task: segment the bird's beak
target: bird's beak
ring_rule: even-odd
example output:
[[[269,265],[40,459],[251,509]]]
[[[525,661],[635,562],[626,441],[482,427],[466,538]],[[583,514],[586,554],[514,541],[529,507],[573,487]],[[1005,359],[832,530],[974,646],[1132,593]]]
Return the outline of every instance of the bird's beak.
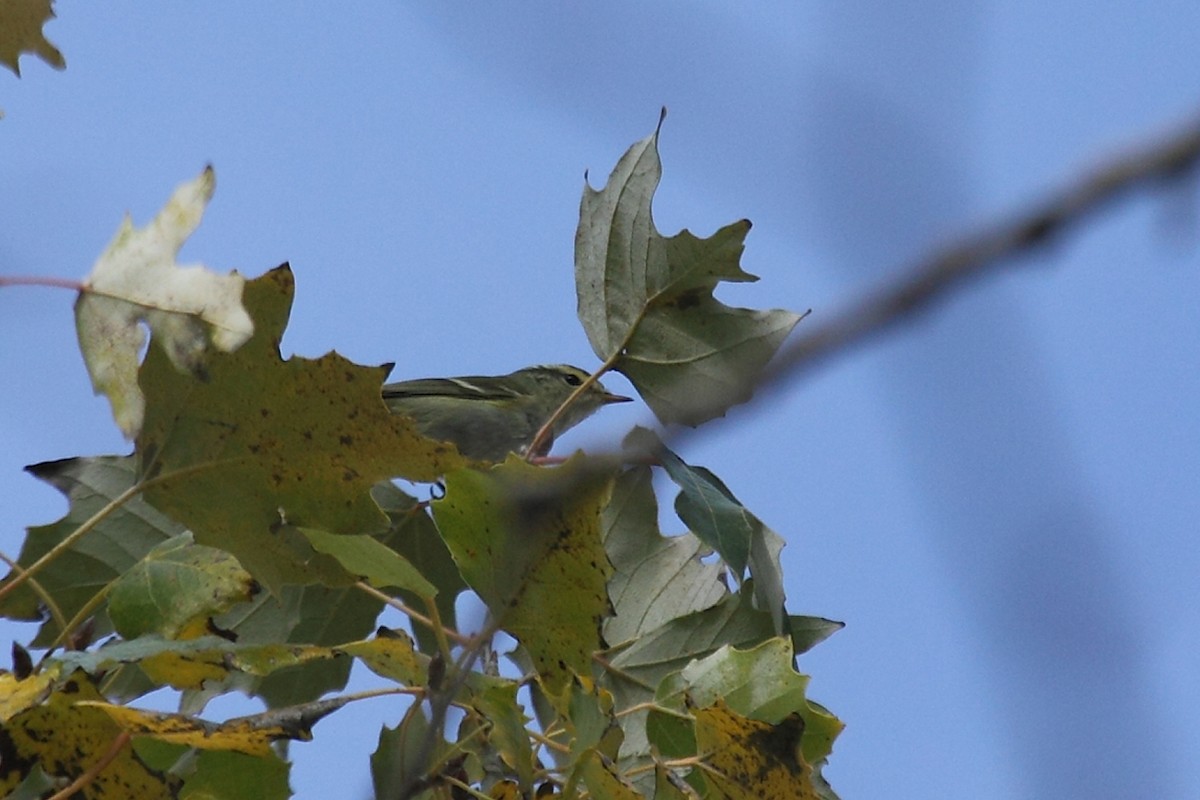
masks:
[[[603,401],[605,404],[630,402],[635,398],[614,394],[606,391],[603,397]]]

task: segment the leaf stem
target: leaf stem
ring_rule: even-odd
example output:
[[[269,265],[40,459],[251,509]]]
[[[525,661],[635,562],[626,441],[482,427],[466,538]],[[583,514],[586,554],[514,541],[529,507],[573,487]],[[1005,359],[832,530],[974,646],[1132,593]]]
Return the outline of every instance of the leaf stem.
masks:
[[[86,520],[75,530],[5,585],[0,587],[0,599],[30,579],[38,572],[69,549],[108,516],[135,496],[144,489],[145,483],[139,482],[129,487]]]
[[[86,291],[83,283],[77,280],[44,276],[0,276],[0,287],[9,286],[40,286],[69,289],[81,292]]]
[[[440,618],[434,619],[422,614],[401,601],[377,589],[364,581],[355,582],[355,588],[381,601],[429,628],[439,639],[439,649],[445,644],[445,649],[448,655],[450,645],[444,640],[448,637],[461,645],[466,645],[471,642],[471,638],[446,627],[442,624]]]

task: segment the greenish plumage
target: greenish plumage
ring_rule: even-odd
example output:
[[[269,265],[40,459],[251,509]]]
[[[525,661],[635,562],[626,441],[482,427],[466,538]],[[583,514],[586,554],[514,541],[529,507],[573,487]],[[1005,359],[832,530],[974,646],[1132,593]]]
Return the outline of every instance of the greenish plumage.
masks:
[[[589,377],[587,372],[569,365],[547,365],[524,368],[507,375],[420,379],[387,384],[382,387],[383,398],[391,410],[413,418],[423,434],[431,438],[454,443],[462,454],[470,458],[494,462],[502,461],[510,452],[522,453],[548,418]],[[557,437],[605,405],[632,400],[609,392],[596,381],[556,420],[551,434],[539,448],[538,455],[544,455]]]

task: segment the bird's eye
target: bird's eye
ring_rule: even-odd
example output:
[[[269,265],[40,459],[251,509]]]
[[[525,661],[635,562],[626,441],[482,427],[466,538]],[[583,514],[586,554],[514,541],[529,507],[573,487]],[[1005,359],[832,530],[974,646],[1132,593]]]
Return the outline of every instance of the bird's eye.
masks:
[[[565,373],[563,376],[564,381],[571,386],[578,386],[582,383],[582,379],[577,375],[569,373]]]

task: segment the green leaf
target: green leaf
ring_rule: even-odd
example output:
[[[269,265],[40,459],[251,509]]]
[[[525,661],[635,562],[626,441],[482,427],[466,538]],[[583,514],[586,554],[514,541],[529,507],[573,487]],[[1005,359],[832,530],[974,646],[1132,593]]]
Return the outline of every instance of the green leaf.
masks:
[[[431,730],[429,722],[417,704],[413,704],[396,728],[383,727],[380,732],[378,746],[370,758],[371,775],[375,798],[417,797],[424,799],[429,795],[414,792],[425,777],[431,763],[440,758],[448,747],[440,733]]]
[[[437,590],[435,601],[443,624],[452,629],[456,628],[456,599],[460,592],[467,588],[427,508],[419,506],[416,500],[387,481],[373,487],[372,496],[389,517],[389,530],[380,536],[380,540],[412,564]],[[431,654],[438,651],[437,640],[431,630],[417,623],[414,627],[414,634],[422,652]],[[417,606],[423,599],[413,592],[402,589],[398,592],[408,605]]]
[[[361,578],[376,588],[394,587],[408,590],[423,598],[430,599],[436,594],[436,587],[424,578],[410,562],[377,540],[367,535],[338,535],[303,527],[302,532],[317,551],[332,556],[349,572]]]
[[[145,737],[134,740],[134,748],[138,756],[152,767],[162,772],[169,771],[183,778],[183,785],[178,794],[179,800],[238,800],[251,796],[257,800],[284,800],[291,796],[288,780],[290,764],[273,753],[262,756],[252,756],[230,751],[198,750]]]
[[[748,582],[742,591],[728,596],[715,606],[674,619],[632,642],[614,649],[610,654],[612,664],[620,670],[619,676],[613,678],[613,692],[620,693],[623,706],[649,699],[645,686],[654,687],[667,675],[683,668],[691,660],[706,656],[724,645],[752,647],[776,636],[770,614],[754,608],[752,582]],[[788,628],[795,628],[796,652],[801,652],[842,627],[841,623],[807,617],[793,616],[788,618]]]
[[[146,503],[140,496],[135,496],[108,514],[89,532],[37,574],[36,579],[51,596],[68,621],[106,587],[145,556],[155,546],[184,531],[183,527]],[[135,478],[133,457],[102,456],[45,462],[27,467],[27,471],[61,491],[71,504],[67,515],[53,524],[30,527],[17,562],[27,568],[133,485]],[[27,583],[0,599],[0,614],[13,620],[38,620],[46,617],[40,600]],[[45,648],[60,632],[53,619],[44,622],[32,645]],[[94,636],[104,636],[112,631],[105,602],[95,609]]]
[[[610,607],[605,585],[612,570],[600,539],[600,515],[611,490],[614,468],[577,455],[558,468],[533,467],[515,457],[488,471],[461,469],[446,475],[446,496],[433,504],[435,519],[466,582],[475,590],[501,625],[525,646],[551,695],[558,695],[573,674],[590,674],[592,654],[601,646],[600,626]]]
[[[733,405],[748,400],[766,364],[801,317],[784,310],[761,311],[727,306],[715,299],[712,292],[721,281],[742,282],[758,280],[741,269],[739,261],[750,222],[743,220],[725,227],[707,239],[700,239],[685,230],[670,238],[663,237],[652,223],[651,202],[662,173],[655,133],[632,146],[619,161],[603,190],[584,188],[575,248],[575,271],[579,318],[597,355],[627,376],[661,421],[695,425],[722,415]]]
[[[470,704],[490,725],[490,741],[505,761],[515,772],[519,786],[527,793],[532,789],[534,769],[534,757],[528,732],[525,727],[529,720],[523,712],[517,698],[518,684],[511,681],[488,679],[481,676],[472,679],[474,692]]]
[[[290,308],[294,289],[291,271],[284,266],[246,284],[244,300],[256,324],[255,335],[235,353],[213,353],[205,382],[177,372],[157,348],[151,348],[142,367],[141,382],[147,398],[146,422],[137,443],[142,474],[155,479],[145,499],[191,528],[197,542],[227,550],[274,593],[284,584],[311,582],[303,558],[273,533],[283,523],[341,534],[369,533],[382,528],[387,520],[369,494],[375,482],[397,476],[427,481],[464,462],[449,445],[424,439],[411,421],[388,412],[379,391],[389,367],[360,367],[333,353],[316,360],[295,357],[282,361],[278,349]]]
[[[636,428],[625,438],[626,447],[648,453],[660,462],[671,478],[682,489],[675,502],[676,513],[699,538],[718,552],[740,583],[748,565],[755,580],[755,598],[759,606],[769,611],[774,622],[776,633],[785,633],[785,599],[779,555],[786,542],[743,506],[719,478],[706,468],[689,465],[662,444],[654,433],[644,428]]]
[[[184,533],[157,546],[113,584],[109,593],[109,612],[117,632],[129,640],[150,632],[169,638],[181,637],[189,629],[195,632],[204,631],[207,620],[239,601],[246,601],[259,590],[252,578],[231,555],[220,550],[193,544],[191,534]]]
[[[616,615],[605,621],[604,638],[613,645],[636,638],[672,620],[713,606],[729,593],[721,580],[722,566],[717,563],[704,563],[699,559],[710,551],[695,535],[687,534],[665,538],[657,530],[658,510],[652,485],[652,474],[648,467],[635,467],[619,475],[603,518],[606,548],[615,570],[609,589]]]
[[[828,757],[835,739],[844,726],[838,719],[807,699],[806,694],[809,678],[794,669],[791,641],[777,637],[746,651],[725,646],[708,656],[690,664],[679,673],[665,680],[658,692],[658,701],[671,706],[671,695],[677,696],[676,706],[682,707],[682,696],[685,692],[696,706],[709,707],[721,699],[732,709],[746,717],[777,725],[793,714],[798,714],[804,721],[801,745],[805,761],[812,764]]]

